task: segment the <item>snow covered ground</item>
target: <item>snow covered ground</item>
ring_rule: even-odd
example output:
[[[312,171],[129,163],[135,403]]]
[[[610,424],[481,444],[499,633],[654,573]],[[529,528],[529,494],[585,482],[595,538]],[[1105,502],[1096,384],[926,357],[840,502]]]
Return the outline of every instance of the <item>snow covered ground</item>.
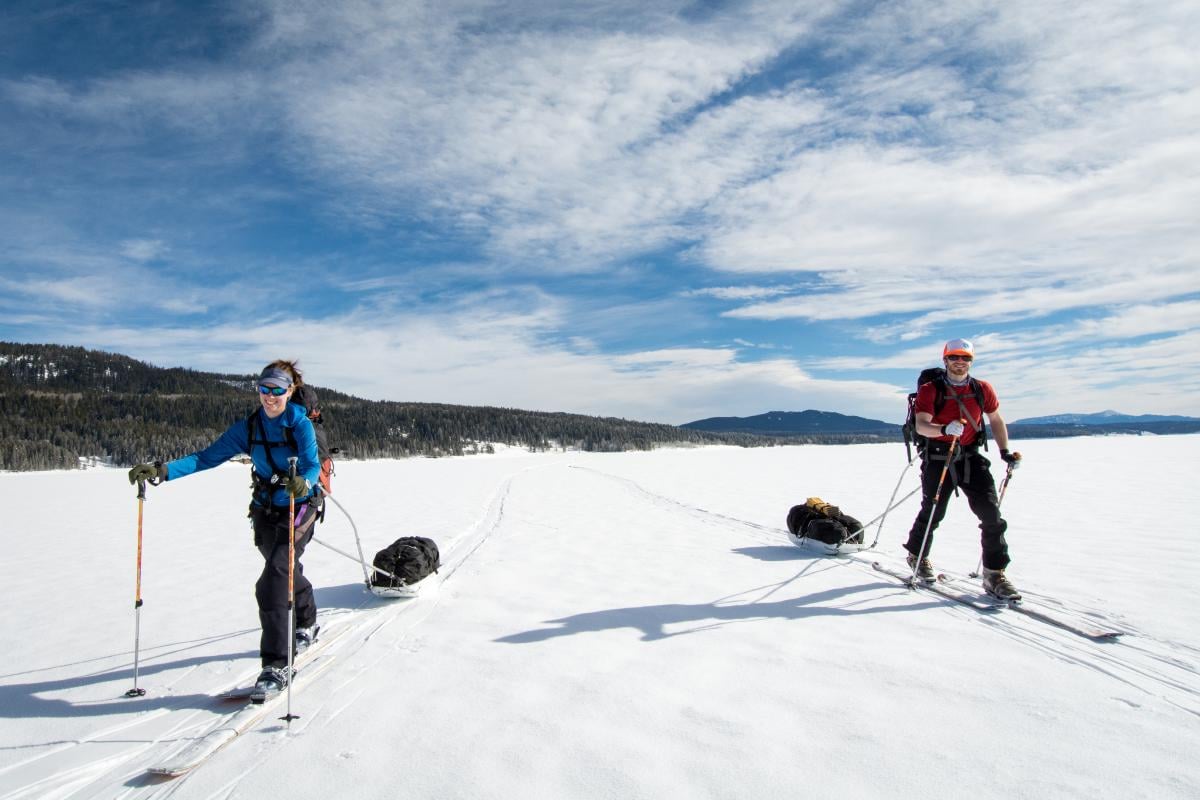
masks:
[[[257,672],[257,622],[252,588],[260,566],[244,515],[247,469],[234,464],[153,489],[145,506],[140,698],[122,697],[132,684],[136,499],[121,470],[0,475],[3,613],[0,622],[0,798],[774,798],[779,797],[1200,798],[1200,613],[1197,608],[1200,436],[1020,441],[1026,457],[1004,500],[1014,561],[1009,574],[1030,599],[1070,619],[1125,631],[1117,642],[1096,643],[1009,611],[986,614],[900,585],[870,567],[873,558],[898,567],[915,498],[888,517],[877,549],[847,557],[822,557],[790,544],[782,527],[788,507],[816,494],[865,521],[883,510],[905,462],[901,445],[683,449],[621,454],[523,454],[339,464],[334,492],[356,521],[368,557],[401,535],[429,535],[442,547],[444,568],[416,600],[382,600],[364,592],[360,565],[314,544],[305,559],[328,632],[343,626],[330,668],[296,687],[290,730],[272,714],[186,777],[168,780],[145,773],[220,721],[215,693]],[[977,530],[964,500],[957,497],[932,553],[938,568],[963,577],[977,565]],[[318,537],[351,553],[355,544],[347,519],[332,508]]]

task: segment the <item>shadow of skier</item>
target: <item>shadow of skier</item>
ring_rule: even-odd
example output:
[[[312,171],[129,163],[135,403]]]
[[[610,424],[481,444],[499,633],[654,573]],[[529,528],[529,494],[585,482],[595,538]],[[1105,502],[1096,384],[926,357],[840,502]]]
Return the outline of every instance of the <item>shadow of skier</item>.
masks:
[[[610,609],[583,613],[547,621],[552,627],[521,632],[498,638],[496,642],[516,644],[534,643],[560,637],[631,627],[642,632],[641,641],[655,641],[733,623],[767,619],[783,619],[792,620],[828,616],[852,616],[881,613],[910,612],[916,609],[941,607],[943,603],[937,599],[896,606],[877,606],[861,608],[851,608],[826,605],[853,594],[869,590],[898,588],[894,582],[874,582],[866,584],[837,588],[804,596],[769,602],[726,603],[722,601],[693,604],[666,604]],[[677,632],[667,632],[667,626],[690,624],[694,626]]]

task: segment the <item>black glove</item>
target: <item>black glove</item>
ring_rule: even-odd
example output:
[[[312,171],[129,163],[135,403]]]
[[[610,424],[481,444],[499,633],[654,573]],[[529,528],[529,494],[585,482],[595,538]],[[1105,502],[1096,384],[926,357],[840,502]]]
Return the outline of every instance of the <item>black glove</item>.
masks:
[[[129,471],[128,475],[131,485],[141,481],[148,481],[153,485],[167,480],[167,469],[165,465],[160,462],[155,462],[136,465]]]
[[[305,496],[310,492],[311,486],[307,480],[302,476],[298,475],[294,475],[287,478],[284,483],[284,487],[293,498]]]
[[[1020,466],[1020,464],[1022,457],[1019,452],[1011,452],[1006,449],[1000,449],[1000,458],[1014,469]]]

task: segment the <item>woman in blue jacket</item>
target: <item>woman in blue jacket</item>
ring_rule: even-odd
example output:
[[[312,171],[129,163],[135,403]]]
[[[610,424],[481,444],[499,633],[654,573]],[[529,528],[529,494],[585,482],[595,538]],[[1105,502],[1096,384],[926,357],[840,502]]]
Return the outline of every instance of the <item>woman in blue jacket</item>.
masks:
[[[313,533],[314,524],[322,511],[323,499],[317,488],[320,469],[315,431],[303,407],[288,402],[303,379],[294,361],[276,360],[263,369],[256,384],[260,406],[252,415],[233,424],[214,442],[202,450],[174,461],[137,465],[128,473],[131,484],[141,480],[157,485],[223,464],[237,455],[248,454],[252,460],[253,492],[249,510],[255,544],[266,560],[255,588],[262,630],[260,651],[263,669],[256,686],[266,694],[281,691],[289,683],[288,598],[289,498],[295,502],[294,592],[296,623],[293,652],[305,649],[314,639],[317,610],[312,585],[304,576],[300,558]],[[289,474],[289,458],[297,458],[295,476]]]

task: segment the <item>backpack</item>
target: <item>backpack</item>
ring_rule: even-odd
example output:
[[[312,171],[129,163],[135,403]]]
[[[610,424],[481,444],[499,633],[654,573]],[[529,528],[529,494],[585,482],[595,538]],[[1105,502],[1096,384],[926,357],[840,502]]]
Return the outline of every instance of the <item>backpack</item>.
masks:
[[[320,468],[319,483],[324,494],[331,495],[331,481],[334,471],[332,456],[340,451],[336,448],[330,448],[324,425],[323,415],[319,408],[316,392],[312,387],[303,384],[296,387],[288,405],[298,405],[304,407],[313,426],[317,445]],[[247,423],[251,448],[257,444],[264,445],[269,460],[278,474],[280,470],[271,457],[271,447],[280,445],[266,440],[265,431],[258,418],[262,408],[258,408],[247,417]],[[285,428],[286,444],[293,448],[297,447],[291,428]]]
[[[373,562],[374,566],[389,573],[393,577],[377,572],[372,573],[371,586],[381,588],[397,588],[412,585],[438,570],[440,566],[440,553],[434,540],[422,537],[410,536],[400,538],[391,545],[377,553]]]
[[[302,384],[295,389],[289,403],[301,405],[308,411],[307,416],[313,424],[318,450],[318,456],[321,466],[319,480],[325,494],[331,495],[331,479],[334,474],[333,455],[340,451],[336,448],[330,448],[328,444],[328,437],[324,425],[323,413],[320,408],[315,390],[307,384]]]
[[[907,416],[902,428],[903,436],[909,461],[912,462],[912,448],[915,444],[918,455],[924,460],[929,438],[917,433],[916,426],[915,409],[916,391],[907,396]],[[945,370],[941,367],[926,368],[920,373],[917,383],[918,389],[926,383],[936,382],[938,386],[934,404],[934,417],[940,412],[949,396],[948,389],[945,379]],[[976,378],[970,377],[969,384],[978,406],[982,411],[984,404],[982,388]],[[981,414],[976,440],[986,451],[987,447],[987,433],[986,424]],[[966,414],[965,407],[955,394],[955,399],[963,410],[963,415],[974,428],[975,422]]]
[[[805,504],[792,507],[787,515],[787,528],[794,537],[812,539],[832,545],[851,544],[862,544],[864,537],[864,526],[856,519],[818,497],[809,497]]]

